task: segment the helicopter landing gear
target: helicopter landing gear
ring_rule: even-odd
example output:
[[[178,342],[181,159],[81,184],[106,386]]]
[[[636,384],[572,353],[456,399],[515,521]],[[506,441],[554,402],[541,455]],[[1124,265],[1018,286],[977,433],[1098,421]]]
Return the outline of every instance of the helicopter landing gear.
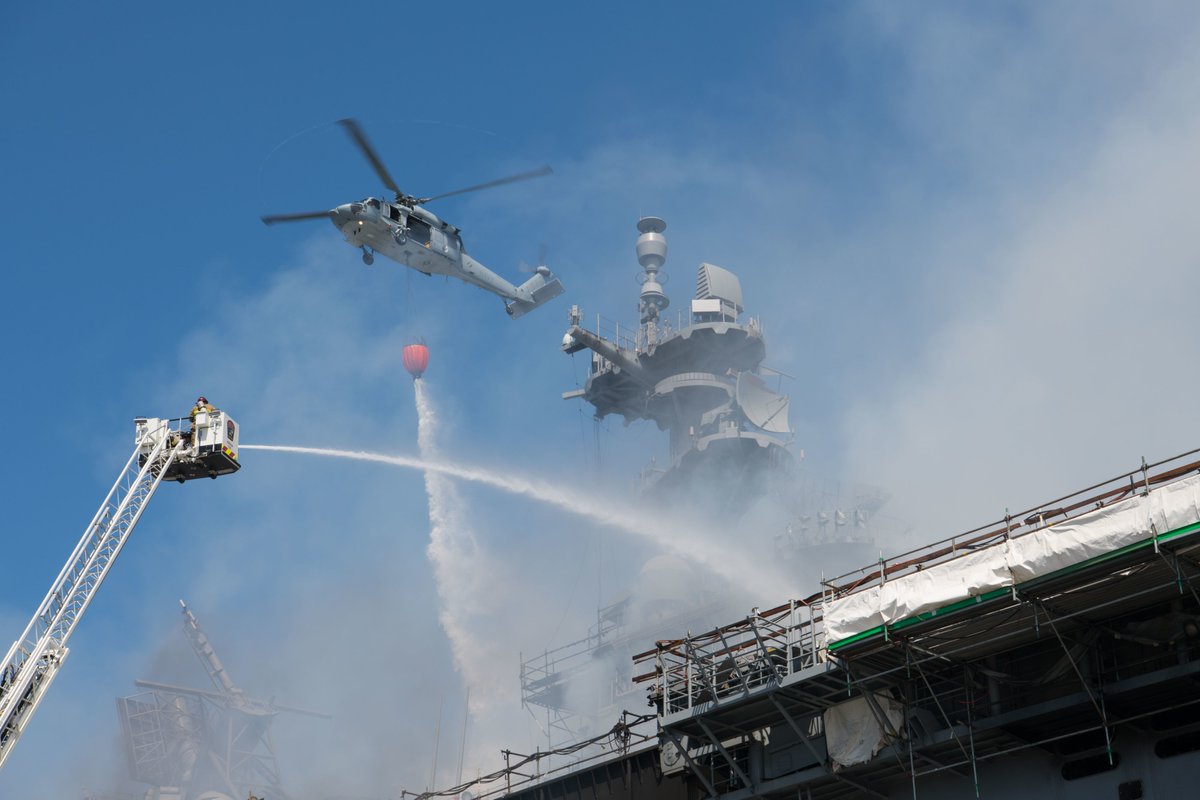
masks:
[[[370,266],[374,263],[374,255],[366,247],[362,247],[362,260],[365,265]]]

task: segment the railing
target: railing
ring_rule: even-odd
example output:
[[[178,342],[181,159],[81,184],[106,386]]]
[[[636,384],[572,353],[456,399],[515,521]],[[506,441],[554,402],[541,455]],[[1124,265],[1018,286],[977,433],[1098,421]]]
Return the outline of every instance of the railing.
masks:
[[[619,322],[597,314],[594,333],[627,350],[638,351],[641,337],[640,326],[623,325]]]
[[[521,655],[520,674],[523,705],[535,705],[551,708],[565,708],[561,697],[556,700],[553,696],[555,687],[560,687],[569,681],[571,675],[593,663],[595,650],[609,640],[620,628],[620,624],[603,618],[603,608],[597,625],[590,630],[587,637],[546,651],[527,660]]]
[[[468,791],[478,800],[506,795],[560,774],[577,771],[589,764],[609,758],[614,753],[627,753],[657,740],[657,728],[649,724],[656,718],[652,715],[636,715],[625,711],[609,732],[569,745],[549,750],[539,750],[532,754],[522,754],[507,750],[501,751],[506,763],[504,768],[454,787],[442,790],[421,792],[401,791],[401,798],[413,797],[417,800],[426,800],[430,798],[457,797]],[[591,747],[596,752],[555,767],[552,762],[554,758],[586,752]]]
[[[592,332],[626,350],[639,354],[647,353],[651,345],[657,345],[685,330],[694,327],[712,324],[705,322],[693,322],[689,313],[685,315],[683,310],[678,310],[674,326],[669,317],[660,317],[653,334],[648,334],[645,326],[637,325],[623,325],[619,322],[596,314],[595,327]],[[747,317],[744,327],[753,335],[763,336],[762,329],[758,317]],[[740,324],[734,319],[722,320],[727,324],[735,325]]]
[[[881,558],[876,564],[865,566],[827,581],[825,585],[830,597],[839,597],[863,589],[880,585],[888,580],[925,569],[1000,543],[1006,540],[1026,535],[1139,494],[1145,494],[1154,487],[1177,480],[1191,473],[1200,471],[1200,460],[1195,460],[1200,448],[1149,465],[1145,462],[1137,469],[973,529],[891,557]]]
[[[1200,471],[1199,448],[1153,464],[1143,463],[1138,469],[953,537],[880,561],[825,583],[821,592],[764,612],[755,611],[745,619],[705,633],[680,639],[659,641],[654,649],[634,656],[637,683],[649,683],[649,697],[661,717],[674,714],[726,697],[747,694],[763,686],[777,685],[793,673],[825,663],[823,613],[826,602],[968,554],[1054,525]]]
[[[820,634],[820,611],[818,605],[799,601],[792,602],[764,612],[754,611],[743,620],[705,633],[676,640],[659,641],[655,649],[635,656],[635,663],[654,670],[634,677],[635,684],[655,680],[649,691],[650,701],[661,716],[679,712],[725,697],[744,694],[761,686],[777,685],[790,675],[818,664],[822,659],[822,638]]]
[[[572,721],[594,723],[614,718],[623,709],[645,707],[644,689],[631,677],[632,654],[655,637],[687,629],[697,630],[722,617],[724,609],[717,603],[703,603],[655,621],[652,625],[642,622],[636,627],[628,627],[624,621],[627,616],[637,617],[629,611],[629,599],[599,610],[597,623],[585,639],[548,651],[521,663],[522,703],[532,713],[531,706],[538,706],[558,714],[557,718],[548,717],[544,732],[551,748],[560,744],[550,734],[551,729],[566,730],[573,737],[569,725]],[[603,645],[606,659],[621,660],[626,669],[613,670],[602,684],[587,678],[588,700],[579,692],[569,692],[570,685],[597,663],[598,649]]]

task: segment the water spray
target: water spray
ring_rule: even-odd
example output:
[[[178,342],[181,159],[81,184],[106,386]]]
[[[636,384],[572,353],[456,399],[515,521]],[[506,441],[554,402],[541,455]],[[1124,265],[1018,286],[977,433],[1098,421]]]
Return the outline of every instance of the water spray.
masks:
[[[355,460],[430,472],[485,485],[519,496],[528,497],[649,541],[669,552],[702,565],[715,574],[738,586],[753,585],[758,591],[777,597],[788,597],[795,588],[782,574],[760,560],[753,561],[729,547],[716,544],[698,528],[664,524],[620,508],[617,503],[537,479],[521,476],[508,471],[501,473],[439,459],[428,460],[412,456],[298,446],[241,444],[241,449],[292,453]]]
[[[440,603],[439,619],[450,643],[457,670],[468,681],[488,686],[487,699],[493,700],[503,695],[505,686],[496,683],[496,673],[488,666],[493,659],[485,656],[481,661],[480,647],[486,647],[478,632],[492,627],[495,621],[487,619],[489,610],[478,605],[475,593],[489,594],[492,588],[485,585],[496,572],[488,556],[479,546],[456,486],[448,476],[426,469],[424,477],[429,513],[430,535],[426,551],[432,567]],[[418,443],[422,459],[433,460],[437,455],[436,436],[437,420],[424,381],[414,372],[413,386],[418,417]],[[410,350],[405,348],[405,366],[409,368]],[[418,353],[416,366],[425,367]]]

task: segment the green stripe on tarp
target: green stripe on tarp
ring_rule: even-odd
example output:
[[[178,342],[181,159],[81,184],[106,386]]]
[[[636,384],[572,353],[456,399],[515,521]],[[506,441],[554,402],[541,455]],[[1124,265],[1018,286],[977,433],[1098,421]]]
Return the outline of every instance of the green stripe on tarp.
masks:
[[[970,597],[930,611],[907,617],[890,624],[881,625],[828,644],[826,649],[833,651],[870,638],[895,631],[976,605],[985,603],[1011,593],[1014,587],[1007,586],[979,595]],[[1014,586],[1018,591],[1035,586],[1039,583],[1067,575],[1085,568],[1143,549],[1153,547],[1156,542],[1160,543],[1200,531],[1200,520],[1184,527],[1137,542]]]

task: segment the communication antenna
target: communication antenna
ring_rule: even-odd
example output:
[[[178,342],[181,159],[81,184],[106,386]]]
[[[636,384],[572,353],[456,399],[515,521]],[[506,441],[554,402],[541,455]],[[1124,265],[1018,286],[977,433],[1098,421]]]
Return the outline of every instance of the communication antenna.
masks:
[[[661,270],[667,256],[667,241],[662,234],[666,227],[665,221],[659,217],[642,217],[637,225],[640,234],[637,240],[637,253],[639,262],[644,271],[638,274],[637,279],[642,285],[639,301],[640,322],[644,325],[654,322],[659,317],[659,312],[669,306],[669,299],[663,291],[663,286],[667,281],[669,276]]]
[[[464,710],[464,720],[460,744],[460,755],[457,780],[456,785],[461,786],[462,782],[463,764],[465,753],[465,744],[467,736],[467,730],[469,722],[469,710],[470,686],[467,686]]]
[[[445,696],[443,692],[439,705],[439,713],[435,733],[435,746],[430,781],[426,791],[436,788],[437,782],[437,767],[440,744],[440,733],[442,722]]]

